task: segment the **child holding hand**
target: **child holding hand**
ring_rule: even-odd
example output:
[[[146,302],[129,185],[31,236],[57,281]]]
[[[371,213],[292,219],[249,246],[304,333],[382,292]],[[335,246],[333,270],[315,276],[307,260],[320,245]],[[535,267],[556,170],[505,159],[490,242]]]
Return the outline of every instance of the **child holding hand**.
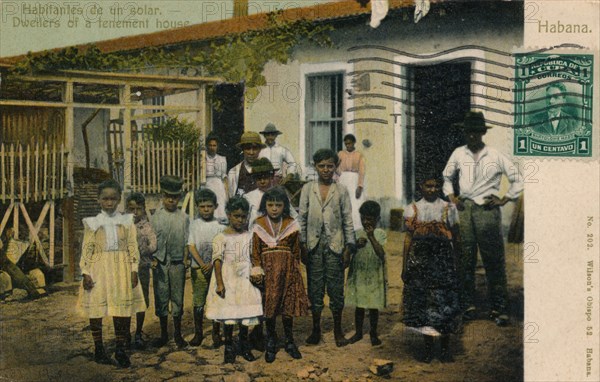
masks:
[[[434,337],[441,337],[441,362],[453,362],[449,347],[449,335],[458,329],[460,313],[456,261],[460,243],[457,209],[454,205],[439,198],[441,180],[433,173],[423,178],[420,187],[423,198],[406,206],[404,214],[406,231],[404,246],[402,278],[404,282],[403,300],[404,310],[403,323],[424,335],[425,345],[422,361],[428,363],[433,359],[432,349]]]
[[[148,219],[146,212],[145,198],[143,194],[135,192],[129,195],[126,200],[126,209],[128,213],[133,214],[137,233],[137,238],[140,256],[140,261],[138,271],[138,276],[142,289],[146,306],[149,307],[149,287],[152,259],[152,255],[157,249],[157,237]],[[142,337],[143,326],[145,318],[145,312],[141,311],[136,314],[136,328],[134,345],[136,349],[144,350],[146,345]],[[128,342],[130,340],[129,329],[128,331]]]
[[[208,188],[198,190],[195,194],[195,202],[199,216],[190,225],[190,229],[188,243],[188,247],[191,257],[191,273],[193,297],[193,304],[194,308],[193,312],[195,331],[194,338],[188,343],[192,346],[200,346],[203,340],[203,323],[204,309],[213,267],[212,264],[213,240],[215,236],[223,231],[226,227],[220,223],[215,217],[215,212],[218,208],[217,199],[217,195]],[[220,324],[214,320],[212,332],[213,347],[217,348],[221,345],[220,328]]]
[[[206,308],[206,318],[223,322],[225,340],[224,363],[234,363],[236,356],[233,346],[233,325],[239,324],[240,354],[248,361],[255,360],[248,342],[248,326],[253,326],[259,323],[259,318],[263,313],[261,295],[259,290],[250,282],[251,262],[250,256],[252,233],[246,230],[249,208],[249,202],[242,197],[234,196],[227,202],[226,209],[229,225],[223,232],[216,235],[213,241],[213,253],[212,260],[214,268],[209,287]]]
[[[375,228],[380,219],[381,206],[376,201],[366,201],[359,208],[360,218],[363,228],[356,232],[357,242],[356,246],[357,250],[350,263],[346,292],[345,304],[356,307],[355,314],[355,334],[349,339],[350,343],[354,343],[362,339],[365,309],[369,309],[370,327],[370,339],[373,346],[382,344],[377,333],[377,327],[379,315],[379,310],[386,308],[386,290],[387,282],[385,252],[383,247],[388,239],[386,233],[382,228]]]
[[[306,315],[308,311],[308,301],[300,270],[301,257],[299,225],[290,215],[290,203],[286,192],[279,186],[266,191],[260,203],[259,211],[263,216],[258,217],[253,227],[253,244],[252,257],[253,271],[250,278],[254,283],[264,285],[264,317],[266,318],[267,338],[265,357],[266,362],[270,363],[275,360],[277,350],[275,330],[277,316],[281,315],[285,334],[285,351],[294,359],[303,358],[294,342],[293,335],[293,317]]]

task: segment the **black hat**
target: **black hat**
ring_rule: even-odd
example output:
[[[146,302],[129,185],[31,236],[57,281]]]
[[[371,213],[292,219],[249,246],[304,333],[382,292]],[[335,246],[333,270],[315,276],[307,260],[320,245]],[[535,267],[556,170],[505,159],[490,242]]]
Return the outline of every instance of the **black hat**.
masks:
[[[454,126],[461,127],[466,132],[478,132],[485,133],[490,126],[486,126],[484,116],[482,112],[469,111],[465,115],[464,121],[457,123],[453,124]]]
[[[180,195],[182,191],[183,180],[176,176],[166,175],[161,177],[160,182],[161,192],[172,195]]]
[[[253,175],[265,173],[270,173],[274,172],[274,168],[271,162],[268,158],[259,158],[253,162],[251,166]]]
[[[265,127],[265,129],[259,133],[264,135],[267,134],[275,134],[279,135],[283,133],[282,132],[278,130],[276,126],[272,123],[268,123]]]

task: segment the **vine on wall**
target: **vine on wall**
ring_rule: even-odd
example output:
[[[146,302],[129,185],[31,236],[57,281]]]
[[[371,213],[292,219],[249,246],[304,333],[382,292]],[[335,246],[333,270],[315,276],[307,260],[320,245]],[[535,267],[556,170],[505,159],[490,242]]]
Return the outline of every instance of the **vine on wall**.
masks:
[[[265,65],[272,60],[283,65],[289,61],[295,47],[304,43],[326,46],[332,45],[329,33],[333,28],[329,25],[319,25],[309,20],[285,21],[281,10],[267,14],[267,25],[264,29],[225,36],[221,39],[213,42],[207,47],[192,51],[189,46],[183,49],[148,47],[134,53],[103,53],[95,44],[83,49],[72,47],[38,54],[28,53],[26,59],[17,64],[13,70],[13,74],[51,73],[60,70],[93,70],[118,72],[129,71],[138,72],[149,69],[176,68],[183,74],[195,76],[213,76],[221,78],[226,82],[237,83],[244,82],[246,87],[253,88],[267,84],[263,72]]]

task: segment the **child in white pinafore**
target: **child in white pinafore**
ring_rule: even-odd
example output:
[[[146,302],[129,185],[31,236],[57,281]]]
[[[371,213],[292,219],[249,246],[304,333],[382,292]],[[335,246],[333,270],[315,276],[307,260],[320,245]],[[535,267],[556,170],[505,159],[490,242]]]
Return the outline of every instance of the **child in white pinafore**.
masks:
[[[250,257],[252,233],[246,230],[249,208],[249,202],[242,197],[233,197],[227,202],[226,210],[229,222],[229,226],[221,233],[216,235],[213,241],[213,260],[214,268],[210,283],[206,306],[206,318],[223,322],[225,342],[224,359],[225,363],[234,363],[236,355],[233,346],[233,325],[239,324],[240,355],[249,362],[255,360],[248,342],[248,327],[258,324],[263,312],[261,295],[259,290],[250,282],[250,274],[252,266]]]

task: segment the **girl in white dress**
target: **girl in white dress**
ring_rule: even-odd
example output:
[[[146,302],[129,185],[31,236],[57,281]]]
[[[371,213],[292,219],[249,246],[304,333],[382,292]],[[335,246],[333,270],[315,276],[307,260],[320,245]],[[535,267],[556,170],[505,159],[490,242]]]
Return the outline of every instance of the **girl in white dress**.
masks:
[[[106,364],[111,363],[104,350],[102,339],[102,317],[112,316],[115,329],[116,343],[115,359],[121,367],[128,367],[130,362],[125,350],[126,341],[132,315],[145,311],[146,306],[142,290],[137,275],[140,258],[137,241],[137,234],[132,214],[123,215],[116,211],[121,199],[121,187],[115,180],[107,180],[98,186],[98,201],[102,211],[97,216],[83,219],[84,233],[80,265],[83,277],[82,287],[80,291],[79,309],[89,320],[95,347],[95,362]]]
[[[216,235],[213,241],[213,276],[210,283],[206,306],[206,318],[221,321],[224,325],[225,346],[224,353],[224,363],[234,363],[236,355],[233,346],[233,325],[239,324],[240,354],[248,361],[255,360],[248,342],[248,327],[259,323],[259,317],[263,315],[261,293],[250,281],[250,274],[252,269],[250,254],[252,233],[246,230],[249,208],[249,202],[242,197],[232,197],[227,204],[226,209],[229,225],[222,233]]]

